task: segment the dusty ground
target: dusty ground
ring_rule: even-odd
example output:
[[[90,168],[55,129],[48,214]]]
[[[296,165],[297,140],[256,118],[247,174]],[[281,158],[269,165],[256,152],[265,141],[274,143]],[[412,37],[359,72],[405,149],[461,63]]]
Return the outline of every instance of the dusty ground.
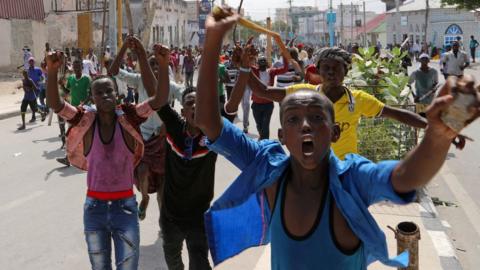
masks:
[[[0,73],[0,96],[7,95],[15,95],[19,93],[23,93],[24,92],[20,89],[15,89],[20,86],[21,86],[21,77],[20,79],[21,74],[19,73]]]

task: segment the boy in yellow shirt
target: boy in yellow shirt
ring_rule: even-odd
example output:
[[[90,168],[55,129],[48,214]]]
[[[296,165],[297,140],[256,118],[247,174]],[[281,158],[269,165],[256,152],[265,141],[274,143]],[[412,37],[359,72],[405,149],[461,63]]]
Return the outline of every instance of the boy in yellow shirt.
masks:
[[[306,90],[322,91],[334,104],[334,108],[336,123],[340,126],[341,132],[339,140],[331,145],[334,152],[340,159],[344,159],[345,155],[351,153],[358,153],[357,142],[357,129],[359,121],[362,116],[367,117],[387,117],[417,128],[425,128],[427,123],[425,118],[407,110],[391,107],[383,103],[371,95],[360,90],[350,90],[343,83],[345,76],[348,72],[351,61],[351,54],[340,48],[335,47],[333,48],[325,48],[319,53],[317,65],[318,75],[321,77],[323,84],[317,86],[308,84],[300,84],[292,86],[288,88],[268,88],[259,82],[254,74],[250,74],[249,85],[253,92],[260,97],[270,99],[274,101],[281,102],[286,95],[291,94],[300,90]],[[460,142],[454,144],[463,149],[464,141],[461,137]]]

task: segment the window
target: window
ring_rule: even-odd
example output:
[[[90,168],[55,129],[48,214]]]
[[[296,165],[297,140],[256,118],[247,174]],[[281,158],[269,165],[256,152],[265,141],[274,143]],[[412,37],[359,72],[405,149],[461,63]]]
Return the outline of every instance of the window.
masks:
[[[452,43],[454,41],[459,40],[456,38],[460,37],[461,42],[463,39],[463,31],[460,26],[456,24],[452,24],[446,29],[445,34],[444,41],[444,45],[448,45]]]

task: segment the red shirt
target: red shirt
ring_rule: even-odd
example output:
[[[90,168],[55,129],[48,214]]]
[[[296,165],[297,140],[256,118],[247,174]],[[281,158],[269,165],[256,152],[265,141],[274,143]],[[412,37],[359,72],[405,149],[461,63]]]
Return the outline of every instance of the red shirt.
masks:
[[[317,69],[314,64],[307,66],[307,67],[305,71],[305,81],[310,84],[317,85],[322,83],[317,71]]]
[[[288,72],[288,61],[284,58],[283,60],[284,66],[280,68],[272,68],[268,69],[269,78],[269,82],[268,86],[273,86],[275,78],[275,76]],[[272,103],[272,101],[270,100],[259,97],[252,93],[252,99],[253,103],[264,104]],[[260,72],[258,68],[258,67],[253,66],[252,69],[253,73],[258,77],[260,76]]]

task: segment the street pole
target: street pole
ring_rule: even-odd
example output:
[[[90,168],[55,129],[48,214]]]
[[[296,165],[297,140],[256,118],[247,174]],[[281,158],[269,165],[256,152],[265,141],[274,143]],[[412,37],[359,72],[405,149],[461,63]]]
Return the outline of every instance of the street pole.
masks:
[[[425,30],[424,28],[425,34],[425,43],[427,46],[427,54],[428,52],[428,31],[429,15],[430,8],[429,4],[429,0],[426,0],[426,4],[425,19]]]
[[[357,16],[357,5],[355,5],[354,10],[355,14],[354,12],[355,27],[355,40],[359,39],[358,38],[358,27],[356,26]]]
[[[290,22],[288,25],[288,31],[286,39],[289,39],[290,37],[290,33],[293,32],[293,24],[292,7],[292,0],[288,0],[289,6],[289,19],[287,17],[287,24],[289,20]]]
[[[364,0],[363,3],[363,24],[364,32],[363,30],[364,34],[364,47],[366,48],[368,44],[367,41],[367,36],[366,19],[366,5]]]
[[[111,53],[116,55],[117,51],[117,35],[116,30],[117,30],[116,26],[117,22],[116,17],[117,19],[116,12],[117,7],[116,9],[117,0],[110,0],[109,5],[109,42],[111,49]]]
[[[335,33],[334,28],[333,11],[333,5],[332,0],[330,0],[329,14],[328,18],[329,34],[329,43],[330,47],[333,47],[335,44]]]
[[[353,27],[354,23],[353,18],[353,2],[351,2],[351,6],[350,13],[351,17],[350,28],[350,43],[353,43]]]
[[[267,34],[266,54],[267,62],[268,63],[270,67],[272,63],[272,56],[271,58],[272,50],[272,43],[271,36]],[[269,17],[268,16],[266,21],[267,27],[267,29],[271,30],[271,18]]]
[[[105,30],[106,20],[106,16],[107,0],[104,0],[103,3],[103,14],[102,27],[101,46],[100,50],[101,52],[100,70],[101,72],[104,65],[104,63],[105,57],[104,59],[105,49]]]
[[[341,19],[340,24],[340,34],[339,43],[344,43],[344,26],[343,17],[344,11],[343,4],[341,1],[340,6],[340,10],[341,14],[340,21]]]

